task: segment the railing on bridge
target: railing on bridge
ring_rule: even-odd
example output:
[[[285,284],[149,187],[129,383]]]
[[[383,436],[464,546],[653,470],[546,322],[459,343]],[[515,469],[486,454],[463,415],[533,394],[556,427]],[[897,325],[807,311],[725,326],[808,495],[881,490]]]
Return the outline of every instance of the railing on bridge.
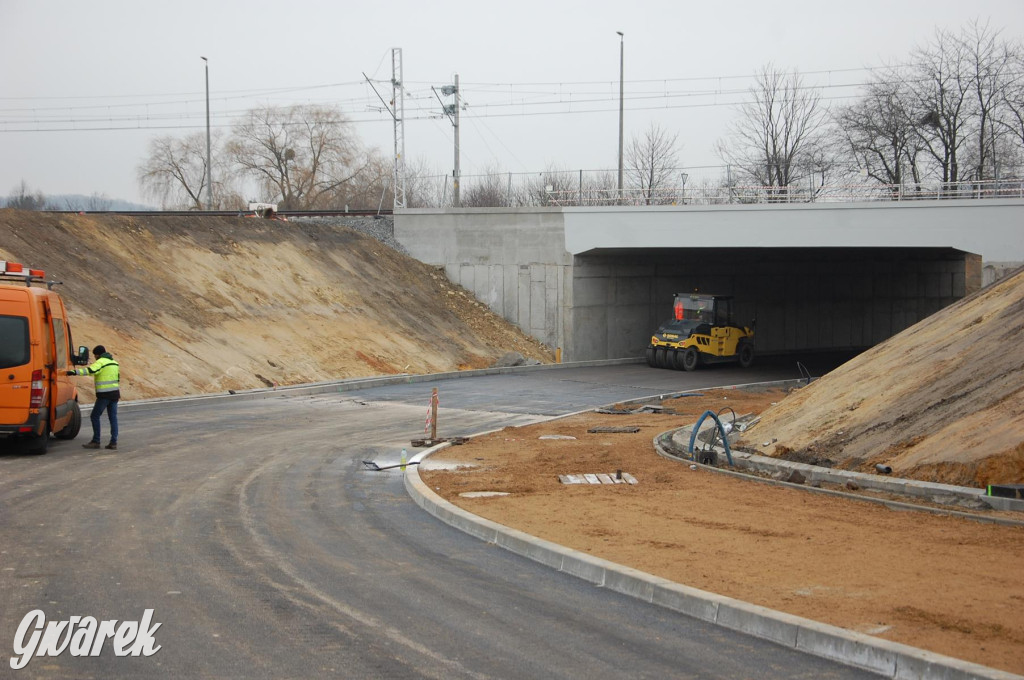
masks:
[[[1012,179],[934,184],[893,185],[844,183],[802,187],[739,185],[694,188],[676,187],[660,190],[624,189],[620,194],[616,188],[606,189],[553,190],[547,191],[549,205],[560,206],[726,205],[806,203],[835,203],[877,201],[907,201],[960,199],[1024,198],[1024,179]]]

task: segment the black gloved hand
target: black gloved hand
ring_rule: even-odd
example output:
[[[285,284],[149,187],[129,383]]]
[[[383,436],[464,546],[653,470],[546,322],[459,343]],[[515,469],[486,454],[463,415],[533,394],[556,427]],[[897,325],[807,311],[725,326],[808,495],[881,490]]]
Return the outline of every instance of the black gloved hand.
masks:
[[[72,370],[68,370],[67,372],[66,370],[66,375],[71,376],[76,375],[76,371]]]

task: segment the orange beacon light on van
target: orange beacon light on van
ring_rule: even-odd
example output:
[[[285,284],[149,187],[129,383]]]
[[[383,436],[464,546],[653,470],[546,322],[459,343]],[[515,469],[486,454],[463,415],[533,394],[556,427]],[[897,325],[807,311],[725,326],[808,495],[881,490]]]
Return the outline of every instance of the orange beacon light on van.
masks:
[[[40,269],[27,269],[20,263],[0,260],[0,276],[8,277],[23,280],[27,283],[38,282],[43,282],[45,278],[45,271]]]

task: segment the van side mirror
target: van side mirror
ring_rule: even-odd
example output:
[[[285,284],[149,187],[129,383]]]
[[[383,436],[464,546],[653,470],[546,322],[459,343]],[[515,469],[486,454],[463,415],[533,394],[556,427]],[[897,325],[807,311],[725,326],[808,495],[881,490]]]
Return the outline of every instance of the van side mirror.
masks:
[[[88,365],[89,361],[89,349],[85,346],[79,346],[77,355],[73,359],[73,364],[78,365]]]

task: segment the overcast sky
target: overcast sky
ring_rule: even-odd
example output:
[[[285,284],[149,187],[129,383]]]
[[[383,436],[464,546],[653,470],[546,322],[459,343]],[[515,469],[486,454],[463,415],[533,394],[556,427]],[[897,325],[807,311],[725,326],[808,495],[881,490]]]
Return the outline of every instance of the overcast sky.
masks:
[[[802,72],[808,82],[823,85],[825,98],[835,105],[854,95],[873,67],[906,62],[913,47],[933,38],[936,28],[958,30],[977,18],[1012,40],[1024,39],[1024,0],[861,0],[845,3],[801,0],[713,2],[520,0],[516,2],[384,1],[143,0],[0,0],[0,64],[0,195],[8,195],[23,179],[34,192],[99,195],[144,203],[135,175],[152,137],[205,131],[204,61],[209,58],[211,125],[227,130],[232,119],[247,108],[271,104],[315,103],[341,106],[364,144],[392,155],[392,120],[362,75],[369,76],[389,99],[392,49],[401,47],[406,88],[406,158],[424,162],[439,174],[451,174],[453,162],[452,124],[440,116],[440,103],[430,87],[450,84],[458,73],[464,102],[460,139],[463,176],[494,169],[516,173],[539,172],[549,167],[592,170],[618,167],[619,30],[624,33],[626,141],[655,123],[678,135],[678,161],[690,167],[720,164],[713,149],[755,73],[768,63]]]

